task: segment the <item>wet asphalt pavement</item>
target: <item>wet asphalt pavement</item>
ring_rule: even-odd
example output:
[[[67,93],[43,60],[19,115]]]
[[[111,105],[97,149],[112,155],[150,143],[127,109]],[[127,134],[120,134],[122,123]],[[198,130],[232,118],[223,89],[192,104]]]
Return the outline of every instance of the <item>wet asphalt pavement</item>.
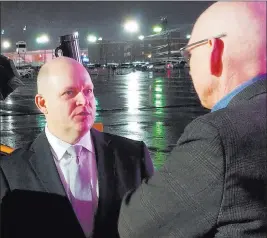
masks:
[[[186,70],[181,70],[170,73],[134,72],[127,75],[118,75],[114,76],[102,75],[91,75],[93,81],[95,86],[95,94],[97,102],[97,116],[96,121],[104,123],[104,131],[115,134],[138,140],[143,140],[150,150],[154,163],[157,168],[164,163],[167,156],[176,143],[187,124],[197,117],[210,111],[201,107],[190,78]],[[19,88],[8,97],[5,101],[0,103],[1,135],[0,133],[1,144],[5,144],[16,148],[34,139],[43,129],[45,125],[45,118],[37,109],[34,103],[34,96],[36,92],[36,79],[23,79],[25,85]]]

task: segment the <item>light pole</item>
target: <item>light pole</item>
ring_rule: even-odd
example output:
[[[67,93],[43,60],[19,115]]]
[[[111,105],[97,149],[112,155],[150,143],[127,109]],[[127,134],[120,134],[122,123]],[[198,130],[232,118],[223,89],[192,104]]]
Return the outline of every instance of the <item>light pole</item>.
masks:
[[[26,43],[25,35],[26,29],[27,31],[27,27],[26,24],[23,28],[23,38],[25,39],[23,39]]]
[[[46,44],[50,41],[48,35],[44,34],[42,35],[41,35],[38,37],[36,39],[37,44],[42,45]],[[46,61],[46,49],[44,49],[44,64]]]
[[[107,62],[107,53],[104,54],[103,52],[104,50],[103,42],[103,38],[101,37],[97,37],[94,35],[88,35],[87,40],[90,43],[96,43],[100,45],[99,52],[100,56],[99,57],[99,61],[102,61],[100,62],[104,61],[103,56],[104,55],[105,55],[105,59]],[[88,53],[89,55],[89,52]]]
[[[102,37],[100,37],[96,40],[98,41],[100,46],[99,49],[99,63],[101,64],[105,64],[107,67],[108,59],[108,43],[105,39],[105,42]]]
[[[163,30],[161,25],[155,25],[153,28],[153,32],[155,32],[157,34],[161,33],[162,31]],[[159,51],[159,49],[156,49],[156,53],[160,52]],[[150,56],[149,58],[151,58]]]
[[[125,22],[124,26],[124,30],[127,32],[132,34],[138,32],[139,30],[139,26],[137,22],[138,21],[133,20],[129,20]],[[132,42],[130,48],[131,46],[130,55],[130,60],[132,63],[133,57],[133,42]],[[132,39],[130,40],[132,41]]]
[[[168,26],[168,22],[167,17],[162,17],[161,20],[161,24],[163,29],[166,33],[167,38],[168,52],[168,59],[169,59],[171,52],[170,36],[170,32],[167,32],[168,27],[166,26]]]
[[[144,42],[143,42],[141,50],[141,57],[144,62],[144,54],[145,56],[144,52],[145,54],[144,49],[145,49]],[[144,35],[141,35],[137,38],[142,41],[144,40]]]

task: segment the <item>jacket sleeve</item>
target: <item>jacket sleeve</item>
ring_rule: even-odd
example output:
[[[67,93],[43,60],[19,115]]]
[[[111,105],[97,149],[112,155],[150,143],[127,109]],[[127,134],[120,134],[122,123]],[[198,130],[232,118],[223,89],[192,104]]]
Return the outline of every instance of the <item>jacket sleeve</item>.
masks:
[[[224,174],[224,157],[220,139],[217,129],[199,119],[197,119],[189,124],[163,167],[157,171],[147,183],[143,182],[139,188],[126,194],[123,200],[120,213],[118,228],[121,238],[172,237],[196,237],[209,231],[215,226],[220,207],[223,192]]]
[[[3,230],[2,232],[3,227],[2,226],[3,222],[1,218],[2,216],[2,200],[8,191],[8,185],[5,177],[4,176],[1,166],[1,163],[0,165],[0,238],[1,238],[2,234]],[[0,160],[2,159],[1,157]]]
[[[143,181],[143,179],[147,180],[149,178],[154,174],[154,168],[152,160],[150,156],[150,154],[147,147],[144,142],[142,142],[143,152],[142,160],[141,163],[142,179]]]

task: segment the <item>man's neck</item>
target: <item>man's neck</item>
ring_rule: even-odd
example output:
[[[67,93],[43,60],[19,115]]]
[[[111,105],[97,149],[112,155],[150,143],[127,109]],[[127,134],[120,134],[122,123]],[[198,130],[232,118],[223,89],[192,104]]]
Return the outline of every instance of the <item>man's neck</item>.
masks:
[[[222,87],[221,93],[218,93],[214,104],[212,108],[217,107],[218,103],[221,103],[223,99],[225,103],[230,100],[237,94],[243,90],[250,85],[254,83],[259,80],[266,79],[266,73],[261,73],[257,75],[250,78],[246,80],[242,80],[241,82],[233,84],[232,85],[231,87],[225,88]]]
[[[72,145],[77,143],[83,136],[86,133],[80,133],[69,129],[63,130],[54,129],[52,126],[47,125],[49,132],[54,135],[54,136],[67,143]]]

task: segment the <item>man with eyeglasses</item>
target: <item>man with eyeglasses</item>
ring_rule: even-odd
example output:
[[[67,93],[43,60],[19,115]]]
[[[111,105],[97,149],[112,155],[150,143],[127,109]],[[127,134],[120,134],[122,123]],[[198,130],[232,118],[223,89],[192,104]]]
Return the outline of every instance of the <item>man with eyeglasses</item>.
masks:
[[[260,238],[267,237],[267,174],[266,93],[266,2],[217,2],[207,9],[198,19],[194,26],[188,45],[180,50],[189,62],[190,72],[194,86],[203,106],[209,108],[212,112],[198,118],[189,124],[163,167],[137,189],[126,194],[121,208],[118,228],[121,238],[174,237],[178,238],[205,237],[218,237],[237,238],[241,237]]]

